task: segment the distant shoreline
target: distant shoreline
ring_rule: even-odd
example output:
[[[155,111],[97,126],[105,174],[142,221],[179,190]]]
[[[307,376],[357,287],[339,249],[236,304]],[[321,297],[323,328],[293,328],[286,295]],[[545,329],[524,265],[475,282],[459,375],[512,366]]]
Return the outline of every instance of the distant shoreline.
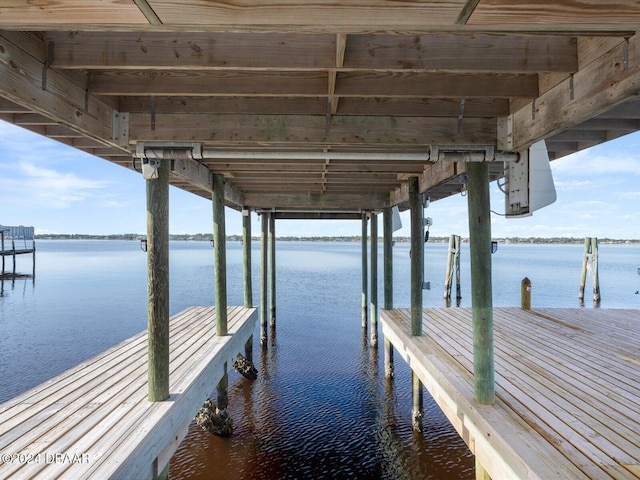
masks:
[[[129,240],[134,241],[140,239],[144,235],[134,234],[120,234],[102,235],[80,234],[40,234],[35,236],[35,240]],[[548,238],[542,237],[497,237],[492,240],[507,244],[584,244],[584,238],[559,237]],[[277,237],[277,241],[316,242],[361,242],[361,236],[315,236],[309,237],[288,236],[284,237]],[[185,241],[210,241],[213,234],[170,234],[170,240]],[[598,243],[603,244],[640,244],[640,239],[621,239],[599,238]],[[449,242],[449,237],[431,237],[428,242],[437,243],[445,243]],[[242,235],[230,235],[226,237],[228,241],[242,241]],[[410,242],[410,237],[394,237],[394,241],[400,243],[406,243]],[[255,241],[259,241],[261,237],[251,237]],[[463,237],[462,242],[466,243],[469,239]]]

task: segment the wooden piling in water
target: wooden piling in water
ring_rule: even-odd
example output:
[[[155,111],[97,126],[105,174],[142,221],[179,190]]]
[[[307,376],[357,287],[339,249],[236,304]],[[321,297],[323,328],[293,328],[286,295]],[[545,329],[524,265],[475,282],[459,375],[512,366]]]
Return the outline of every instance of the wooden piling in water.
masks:
[[[270,273],[270,324],[271,328],[275,328],[276,324],[276,246],[275,223],[275,213],[272,212],[269,216],[269,231],[270,263],[269,267]]]
[[[153,401],[163,401],[169,397],[169,233],[168,212],[169,190],[169,161],[162,160],[158,169],[158,178],[146,180],[147,222],[147,255],[148,277],[148,400]]]
[[[412,369],[411,373],[412,387],[412,426],[414,431],[422,432],[423,403],[423,386],[417,374]]]
[[[391,207],[383,210],[383,236],[384,288],[384,308],[388,310],[393,309],[393,216]],[[386,336],[383,337],[384,349],[384,369],[386,378],[393,378],[394,372],[393,346]]]
[[[251,259],[251,212],[247,209],[243,209],[242,213],[243,233],[243,267],[244,289],[244,306],[247,308],[253,308],[252,278]]]
[[[584,306],[584,296],[587,272],[590,267],[592,278],[593,300],[594,306],[599,306],[601,300],[599,284],[598,263],[598,245],[597,238],[593,237],[586,237],[584,241],[584,246],[582,267],[581,274],[579,295],[580,305]]]
[[[267,327],[268,297],[267,295],[268,283],[268,219],[269,213],[264,211],[261,213],[261,272],[260,276],[261,280],[260,303],[260,343],[263,348],[267,347]]]
[[[372,347],[377,347],[378,341],[378,264],[378,218],[376,213],[371,213],[371,272],[370,276],[371,280],[370,295],[371,299],[370,304],[370,322],[371,326],[370,339]]]
[[[214,265],[215,287],[216,323],[217,335],[222,336],[227,335],[227,296],[226,273],[226,239],[225,216],[224,191],[224,176],[221,174],[213,174],[213,186],[214,190],[212,194],[213,204],[213,215],[214,225],[213,229],[214,245]]]
[[[251,257],[251,213],[249,209],[243,209],[242,214],[243,222],[243,266],[244,288],[244,306],[247,308],[253,308],[252,278]],[[253,362],[253,334],[247,341],[244,348],[245,352],[245,357],[249,362]]]
[[[532,287],[531,282],[526,276],[521,282],[521,310],[531,310],[531,295]]]
[[[495,384],[493,330],[492,282],[491,259],[491,230],[489,184],[489,164],[485,162],[480,163],[468,162],[467,167],[467,172],[471,178],[468,184],[468,206],[470,245],[473,338],[474,380],[475,400],[482,404],[493,404],[495,400]]]
[[[366,330],[368,321],[368,273],[367,242],[368,231],[367,224],[367,213],[363,211],[362,216],[361,243],[362,275],[362,298],[361,302],[362,306],[362,328]]]
[[[445,283],[444,296],[445,304],[448,308],[451,304],[451,295],[454,275],[456,280],[456,305],[459,306],[461,299],[460,270],[460,236],[452,234],[449,238],[447,265],[445,277]]]
[[[424,270],[424,243],[423,210],[421,198],[419,191],[418,177],[414,176],[409,178],[409,198],[411,222],[411,334],[419,337],[422,333],[423,284]]]

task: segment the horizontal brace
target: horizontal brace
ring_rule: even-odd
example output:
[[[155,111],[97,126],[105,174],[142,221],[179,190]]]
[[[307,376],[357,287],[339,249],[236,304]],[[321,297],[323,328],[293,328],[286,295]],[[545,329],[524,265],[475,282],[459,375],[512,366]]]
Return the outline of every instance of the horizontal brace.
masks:
[[[272,151],[259,152],[253,151],[246,152],[236,151],[225,151],[206,149],[202,151],[202,157],[206,159],[225,159],[286,160],[352,160],[375,161],[419,161],[430,162],[430,156],[428,152],[422,153],[407,153],[359,152],[313,152],[303,151],[299,152],[289,151],[282,152]]]

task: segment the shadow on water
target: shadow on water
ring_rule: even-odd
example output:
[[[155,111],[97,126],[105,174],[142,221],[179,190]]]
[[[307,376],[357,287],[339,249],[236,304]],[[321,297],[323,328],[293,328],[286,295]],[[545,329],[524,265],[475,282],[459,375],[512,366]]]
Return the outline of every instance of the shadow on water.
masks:
[[[259,372],[257,381],[248,381],[235,373],[230,377],[229,410],[234,422],[234,434],[229,438],[214,437],[192,423],[187,437],[172,460],[170,472],[172,479],[342,479],[474,479],[473,457],[434,403],[426,405],[429,396],[425,395],[424,433],[415,434],[411,427],[410,372],[396,361],[396,372],[403,377],[400,381],[385,379],[378,348],[370,348],[366,332],[345,351],[334,349],[331,342],[296,332],[281,322],[277,339],[270,331],[268,350],[255,346]]]

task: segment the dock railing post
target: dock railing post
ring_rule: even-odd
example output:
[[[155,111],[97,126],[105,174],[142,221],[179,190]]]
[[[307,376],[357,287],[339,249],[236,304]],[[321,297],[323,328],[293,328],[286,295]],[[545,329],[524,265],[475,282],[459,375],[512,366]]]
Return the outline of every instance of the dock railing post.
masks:
[[[383,244],[384,278],[384,308],[388,310],[393,309],[393,216],[391,207],[383,210]],[[384,346],[384,369],[386,378],[393,378],[394,372],[393,346],[386,336],[383,338]]]
[[[260,276],[261,280],[260,303],[260,342],[262,348],[266,348],[268,338],[267,333],[268,313],[268,296],[267,294],[268,284],[268,219],[269,213],[264,210],[261,214],[261,269]]]
[[[531,310],[531,297],[532,285],[530,280],[526,276],[521,282],[521,310]]]
[[[371,299],[370,306],[370,317],[371,331],[370,333],[371,347],[376,348],[378,344],[378,267],[378,218],[376,213],[371,213],[371,272],[370,276],[371,280],[370,295]]]
[[[213,234],[214,238],[214,265],[215,287],[216,321],[216,327],[217,335],[222,336],[227,335],[227,297],[226,274],[226,239],[225,216],[224,191],[224,176],[221,174],[213,174],[213,210],[214,230]]]
[[[148,400],[153,401],[163,401],[169,397],[169,234],[168,211],[169,189],[169,161],[161,159],[157,178],[146,180],[147,214],[147,254],[148,276]]]
[[[361,243],[362,277],[362,295],[361,299],[362,309],[362,327],[366,332],[368,321],[368,273],[367,242],[368,231],[367,224],[367,213],[363,211],[362,216]]]
[[[269,268],[270,272],[270,325],[273,330],[276,326],[276,246],[275,223],[275,212],[271,212],[269,216],[269,230],[270,264]]]
[[[493,328],[492,281],[491,257],[492,253],[491,238],[491,218],[489,188],[489,162],[468,162],[467,169],[470,179],[468,186],[468,207],[470,244],[472,307],[473,341],[474,375],[475,399],[479,404],[493,404],[495,400],[495,386]]]
[[[580,305],[583,306],[584,304],[584,294],[586,282],[587,268],[589,258],[591,243],[591,239],[587,236],[584,241],[583,257],[582,264],[580,282],[579,291],[579,295]]]

